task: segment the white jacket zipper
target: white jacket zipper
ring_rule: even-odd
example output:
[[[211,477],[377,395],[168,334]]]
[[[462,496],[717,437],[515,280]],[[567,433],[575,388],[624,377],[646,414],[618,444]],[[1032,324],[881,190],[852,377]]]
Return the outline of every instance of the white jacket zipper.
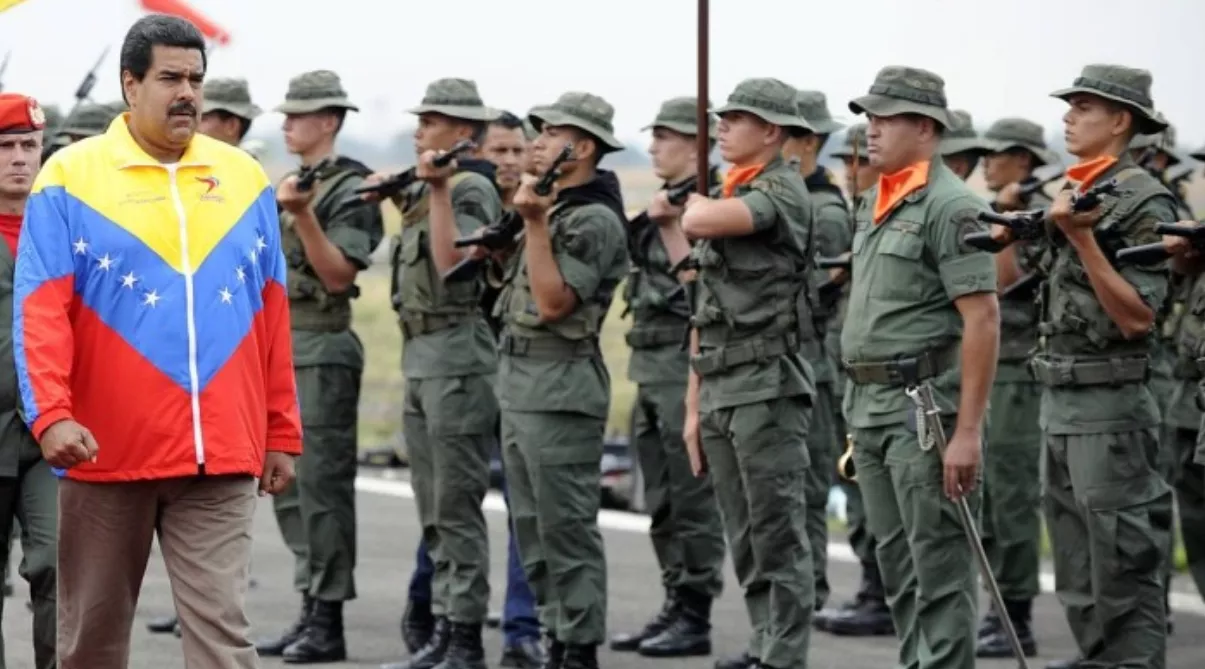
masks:
[[[177,181],[178,165],[168,165],[171,195],[178,219],[179,235],[181,250],[181,267],[185,284],[186,306],[186,319],[188,342],[188,356],[193,433],[196,463],[202,467],[205,462],[199,399],[199,376],[197,358],[198,352],[195,307],[194,280],[189,251],[186,216]]]

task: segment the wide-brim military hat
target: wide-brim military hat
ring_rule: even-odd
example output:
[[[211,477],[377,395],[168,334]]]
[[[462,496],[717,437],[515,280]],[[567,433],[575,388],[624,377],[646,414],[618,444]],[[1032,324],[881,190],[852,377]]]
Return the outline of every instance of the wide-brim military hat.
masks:
[[[1203,146],[1188,154],[1192,158],[1198,161],[1205,161],[1205,146]]]
[[[833,119],[827,105],[827,97],[821,91],[803,90],[797,90],[796,102],[799,115],[803,117],[817,134],[827,135],[845,127],[845,125]]]
[[[796,102],[797,90],[785,82],[772,78],[751,78],[738,83],[724,105],[714,111],[718,117],[733,112],[746,112],[774,125],[797,128],[815,133],[813,126],[800,114]]]
[[[428,85],[424,97],[418,106],[410,109],[409,113],[418,115],[432,113],[463,120],[487,122],[496,120],[501,115],[499,111],[484,105],[475,81],[459,78],[443,78],[435,81]]]
[[[202,107],[202,113],[207,113],[215,111],[223,111],[249,121],[252,120],[263,114],[263,110],[252,102],[243,103],[206,99]]]
[[[262,109],[252,102],[247,81],[243,79],[233,78],[216,78],[204,82],[204,102],[202,106],[202,113],[207,113],[215,111],[223,111],[248,121],[253,120],[262,114]]]
[[[880,117],[888,117],[906,114],[914,114],[931,118],[945,128],[955,127],[958,121],[948,108],[944,87],[944,79],[932,72],[918,68],[902,66],[888,66],[879,71],[867,94],[848,102],[849,109],[856,114],[867,114]]]
[[[666,101],[662,104],[654,121],[640,130],[645,131],[659,127],[663,127],[683,135],[698,136],[697,109],[697,97],[677,97]],[[710,112],[711,104],[708,102],[708,137],[715,139],[717,135],[717,125],[714,114]]]
[[[1049,95],[1067,101],[1072,95],[1089,94],[1122,104],[1134,113],[1138,134],[1157,134],[1166,128],[1168,124],[1155,110],[1150,92],[1152,81],[1150,71],[1117,65],[1093,64],[1086,66],[1070,87],[1057,90]]]
[[[850,158],[854,158],[854,147],[857,146],[857,153],[860,160],[866,160],[868,155],[867,125],[864,123],[858,123],[848,127],[845,132],[844,138],[841,146],[831,152],[831,156],[841,159]]]
[[[599,139],[608,152],[624,150],[625,146],[615,137],[613,129],[614,107],[600,97],[586,92],[568,92],[561,95],[555,103],[534,108],[528,114],[528,118],[535,130],[541,131],[545,125],[575,127]]]
[[[993,153],[1000,153],[1019,148],[1028,151],[1035,158],[1036,166],[1057,164],[1061,162],[1057,155],[1047,147],[1042,126],[1027,119],[1016,117],[999,118],[983,134],[983,139]]]
[[[290,80],[285,101],[276,107],[275,111],[286,114],[308,114],[331,108],[345,109],[358,112],[359,108],[350,101],[338,75],[331,70],[316,70],[299,75]]]
[[[1169,146],[1164,138],[1163,134],[1166,130],[1160,133],[1150,134],[1138,135],[1133,138],[1129,145],[1130,150],[1140,150],[1155,149],[1159,152],[1164,154],[1168,159],[1168,165],[1175,165],[1181,163],[1182,159],[1175,150],[1173,146]]]

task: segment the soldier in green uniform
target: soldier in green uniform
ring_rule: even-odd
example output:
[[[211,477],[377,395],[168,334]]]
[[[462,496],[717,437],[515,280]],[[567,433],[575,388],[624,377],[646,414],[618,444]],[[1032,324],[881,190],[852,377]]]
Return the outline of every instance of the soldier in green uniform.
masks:
[[[492,383],[498,365],[494,337],[480,305],[484,285],[481,275],[447,282],[441,277],[474,251],[454,248],[453,242],[499,220],[503,205],[493,181],[494,165],[484,160],[461,159],[458,166],[434,168],[433,159],[463,139],[481,143],[489,122],[499,115],[483,105],[473,80],[450,78],[431,82],[419,106],[411,110],[420,120],[415,135],[418,180],[394,200],[403,214],[402,232],[392,243],[391,264],[395,302],[403,337],[402,371],[407,383],[402,417],[420,522],[434,565],[431,608],[435,619],[432,636],[405,662],[384,666],[397,669],[465,669],[485,667],[481,631],[488,612],[489,588],[488,532],[481,506],[488,487],[490,446],[498,415]],[[375,174],[370,183],[386,176]]]
[[[969,112],[962,110],[950,110],[956,124],[944,132],[939,146],[939,151],[946,166],[965,182],[978,165],[981,158],[987,154],[988,150],[973,126],[973,119]]]
[[[856,482],[840,477],[839,484],[845,497],[848,541],[860,563],[862,572],[859,587],[853,599],[818,611],[813,618],[813,626],[820,630],[846,636],[864,636],[895,635],[895,629],[886,600],[876,554],[874,538],[867,527],[861,492]],[[847,128],[843,144],[831,154],[844,162],[846,191],[852,195],[852,210],[856,210],[864,193],[877,182],[878,170],[869,162],[866,124],[859,123]],[[842,286],[837,304],[835,320],[830,322],[825,345],[833,370],[841,370],[840,329],[848,305],[849,275],[844,269],[829,269],[828,280]],[[849,382],[842,372],[835,382],[834,431],[844,447],[847,430],[841,402]],[[852,215],[849,222],[850,240],[854,229]]]
[[[529,176],[514,197],[513,205],[524,221],[523,237],[508,262],[505,285],[493,311],[502,321],[497,394],[501,409],[501,444],[509,490],[510,512],[528,580],[536,596],[541,621],[550,638],[548,666],[569,669],[597,668],[597,646],[605,639],[607,570],[602,538],[596,519],[599,507],[598,475],[610,398],[610,381],[600,349],[599,332],[616,288],[629,268],[624,210],[617,176],[597,167],[604,155],[624,149],[613,133],[613,107],[601,97],[585,92],[566,92],[550,105],[533,108],[528,117],[541,134],[530,147],[534,169],[545,172],[567,142],[573,145],[572,159],[562,164],[555,194],[537,195]]]
[[[347,203],[371,170],[359,162],[335,153],[335,140],[348,111],[359,111],[348,99],[337,73],[318,69],[290,79],[285,101],[275,109],[285,115],[284,131],[287,150],[299,157],[303,166],[315,166],[328,157],[333,161],[320,171],[312,189],[299,192],[296,172],[287,176],[278,187],[283,243],[287,265],[294,358],[304,434],[304,454],[297,461],[297,480],[287,493],[274,498],[276,517],[286,542],[295,556],[294,586],[303,596],[299,619],[278,638],[262,640],[256,647],[262,656],[282,656],[287,663],[337,662],[346,658],[342,611],[344,602],[355,598],[356,526],[354,478],[356,473],[358,403],[364,358],[363,346],[351,328],[351,299],[357,296],[356,275],[370,265],[370,254],[384,235],[379,208]]]
[[[677,97],[663,103],[651,126],[653,139],[649,150],[657,176],[666,182],[646,212],[631,221],[628,236],[632,266],[625,285],[625,298],[634,323],[625,338],[632,350],[627,377],[637,385],[633,438],[643,478],[646,504],[651,520],[649,533],[659,565],[666,594],[661,611],[638,632],[612,638],[611,649],[623,651],[638,650],[643,656],[666,657],[709,654],[711,601],[721,594],[725,545],[719,514],[709,477],[694,477],[681,434],[685,419],[685,398],[689,356],[684,348],[691,311],[686,294],[671,270],[670,258],[660,234],[659,220],[667,216],[674,219],[677,208],[669,204],[665,190],[693,181],[697,172],[696,97]],[[706,132],[714,143],[714,119]],[[716,187],[717,174],[708,175],[708,183]]]
[[[1011,245],[995,256],[1001,317],[1001,338],[996,375],[991,397],[985,455],[981,539],[1012,622],[1027,657],[1038,653],[1031,623],[1033,599],[1038,595],[1041,533],[1040,504],[1041,494],[1040,465],[1042,437],[1038,421],[1041,391],[1028,368],[1028,359],[1037,342],[1036,290],[1040,282],[1040,258],[1046,246],[1031,241]],[[1056,163],[1058,159],[1047,147],[1042,126],[1025,119],[1005,118],[994,122],[982,137],[990,152],[985,156],[984,175],[988,189],[997,195],[991,207],[998,212],[1048,208],[1053,201],[1035,184],[1034,169]],[[977,657],[1013,657],[1012,648],[994,606],[984,618],[978,632]]]
[[[774,78],[754,78],[741,81],[717,113],[720,153],[732,166],[725,176],[721,199],[714,200],[695,194],[687,200],[681,224],[662,225],[662,236],[674,264],[689,253],[698,276],[685,275],[696,295],[691,334],[691,371],[687,389],[684,437],[694,472],[711,474],[735,570],[742,587],[752,632],[747,650],[737,657],[716,662],[719,668],[771,667],[779,669],[806,667],[811,616],[815,602],[813,569],[807,527],[808,433],[815,393],[812,368],[803,355],[806,338],[815,336],[809,291],[813,210],[802,175],[781,157],[788,138],[814,132],[799,114],[796,89]],[[700,240],[691,250],[686,239]]]
[[[986,409],[996,366],[999,326],[995,268],[989,255],[964,245],[962,235],[987,228],[975,218],[988,207],[939,158],[942,133],[959,122],[947,107],[943,78],[931,72],[913,67],[889,66],[879,72],[868,94],[850,102],[851,111],[868,115],[870,160],[883,173],[857,209],[849,306],[842,335],[842,357],[850,381],[843,404],[852,433],[856,470],[900,644],[898,666],[911,668],[968,669],[975,666],[976,564],[952,499],[963,497],[975,514],[979,505],[979,471]],[[918,428],[915,406],[905,393],[905,384],[923,382],[932,385],[949,439],[944,460]]]
[[[1050,667],[1163,667],[1167,653],[1163,569],[1172,523],[1171,491],[1158,470],[1160,412],[1148,382],[1157,313],[1168,292],[1167,264],[1112,266],[1107,249],[1155,242],[1154,223],[1175,220],[1175,202],[1168,190],[1129,157],[1128,144],[1135,135],[1157,133],[1165,127],[1152,108],[1150,72],[1120,65],[1087,65],[1071,87],[1052,93],[1071,106],[1063,118],[1068,151],[1081,161],[1067,170],[1068,184],[1058,194],[1048,214],[1055,240],[1053,264],[1044,291],[1039,346],[1030,366],[1043,390],[1040,419],[1044,440],[1044,496],[1047,524],[1053,544],[1056,587],[1081,656]],[[1107,179],[1116,179],[1119,187],[1092,212],[1073,212],[1071,196]],[[1012,239],[1007,227],[993,225],[993,235],[1002,242]]]
[[[833,420],[838,406],[834,389],[838,370],[830,362],[827,350],[827,334],[831,326],[839,327],[837,303],[841,291],[824,292],[823,299],[817,290],[812,301],[812,319],[804,325],[814,327],[814,336],[806,339],[803,352],[813,370],[816,394],[807,443],[810,460],[806,497],[807,507],[807,530],[812,555],[815,590],[815,611],[822,611],[830,593],[827,577],[827,508],[836,460],[845,437],[839,437]],[[800,114],[815,132],[790,137],[784,146],[783,157],[789,161],[795,161],[807,187],[813,209],[812,249],[816,256],[836,257],[848,251],[852,237],[851,217],[842,192],[827,170],[818,164],[819,155],[832,132],[845,127],[831,118],[825,95],[818,91],[799,91],[796,101]],[[828,279],[828,270],[817,269],[812,272],[810,288],[816,289]]]
[[[36,669],[56,668],[56,622],[57,512],[57,480],[35,440],[22,419],[13,354],[12,323],[15,258],[27,200],[40,165],[45,118],[34,99],[16,93],[2,93],[0,97],[0,191],[0,355],[4,357],[3,391],[0,400],[0,536],[11,537],[14,521],[19,522],[23,557],[18,572],[29,583],[33,615],[33,643]],[[12,542],[5,542],[1,564],[8,564]],[[4,641],[0,635],[0,669],[5,667]],[[0,598],[0,617],[3,611],[3,598]]]

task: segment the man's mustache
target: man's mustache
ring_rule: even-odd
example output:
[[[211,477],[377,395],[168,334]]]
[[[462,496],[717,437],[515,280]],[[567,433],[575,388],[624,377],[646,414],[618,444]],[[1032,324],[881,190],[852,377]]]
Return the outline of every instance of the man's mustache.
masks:
[[[169,108],[168,113],[170,115],[183,115],[196,116],[196,108],[194,104],[187,102],[182,102],[173,105]]]

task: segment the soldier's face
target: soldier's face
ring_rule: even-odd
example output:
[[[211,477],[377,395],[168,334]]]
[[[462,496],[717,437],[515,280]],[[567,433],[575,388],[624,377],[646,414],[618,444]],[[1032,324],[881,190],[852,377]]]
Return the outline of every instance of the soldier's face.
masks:
[[[521,128],[507,128],[503,126],[491,124],[488,128],[482,149],[483,156],[496,166],[495,180],[499,187],[510,190],[518,187],[526,157],[527,149],[525,137]]]
[[[544,125],[539,136],[534,140],[530,148],[530,167],[534,174],[542,174],[551,166],[558,156],[566,143],[574,144],[574,148],[571,158],[563,164],[563,170],[571,168],[590,153],[594,142],[587,138],[574,127]]]
[[[857,191],[861,192],[872,186],[877,178],[878,172],[874,167],[870,165],[869,160],[863,157],[860,157],[855,167],[853,156],[843,158],[846,184],[850,182],[851,174],[851,170],[856,172],[852,175],[855,182]]]
[[[36,175],[40,168],[40,164],[43,136],[43,131],[25,133],[0,135],[0,195],[8,199],[23,199],[29,195]]]
[[[984,176],[986,185],[990,191],[996,192],[1012,183],[1019,182],[1026,178],[1031,170],[1031,162],[1025,152],[1017,151],[1006,151],[989,154],[984,158]]]
[[[304,114],[287,114],[283,123],[284,138],[287,149],[290,153],[297,155],[305,154],[313,149],[326,138],[334,134],[338,126],[338,118],[332,114],[321,112]]]
[[[975,156],[966,152],[961,152],[947,156],[943,156],[943,160],[947,167],[963,180],[967,180],[973,171],[977,161]]]
[[[721,115],[717,126],[719,151],[724,160],[734,164],[745,164],[756,158],[768,147],[778,142],[781,136],[781,129],[767,123],[761,119],[745,112],[729,112]]]
[[[140,82],[127,69],[122,75],[124,92],[129,103],[131,123],[135,125],[138,135],[155,144],[161,144],[165,148],[182,148],[187,146],[198,127],[204,75],[204,60],[200,50],[157,45],[152,48],[151,66]]]
[[[1132,120],[1132,116],[1129,111],[1102,98],[1087,94],[1076,94],[1068,98],[1069,108],[1063,117],[1064,127],[1064,135],[1067,151],[1073,155],[1081,157],[1092,157],[1101,153],[1117,138],[1124,136],[1129,130]]]
[[[460,140],[471,138],[472,132],[468,125],[440,114],[430,113],[419,114],[419,122],[414,134],[416,154],[429,150],[448,150]]]
[[[234,146],[239,145],[239,136],[241,132],[241,122],[237,117],[219,114],[215,112],[210,112],[202,115],[198,130],[203,134]]]
[[[690,171],[695,161],[697,154],[695,138],[661,127],[654,127],[653,136],[648,150],[651,157],[655,174],[662,180],[674,180],[682,177]]]
[[[886,117],[869,115],[867,130],[868,150],[868,158],[871,164],[881,172],[889,174],[905,168],[914,162],[926,143],[934,138],[932,122],[928,122],[907,113]]]

